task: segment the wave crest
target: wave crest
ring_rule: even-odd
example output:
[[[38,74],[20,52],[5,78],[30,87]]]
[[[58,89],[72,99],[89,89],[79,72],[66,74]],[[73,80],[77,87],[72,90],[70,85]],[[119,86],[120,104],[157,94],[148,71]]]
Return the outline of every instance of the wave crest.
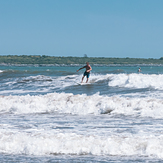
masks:
[[[91,96],[83,95],[77,95],[62,93],[50,93],[52,94],[33,96],[28,95],[24,96],[0,96],[0,113],[26,114],[37,113],[49,113],[56,112],[58,113],[83,115],[92,114],[96,115],[109,113],[112,115],[118,114],[147,117],[162,118],[163,116],[163,102],[161,99],[143,98],[128,98],[116,96],[109,97],[105,96],[101,96],[97,94]]]
[[[38,131],[33,133],[17,132],[12,131],[8,130],[1,130],[0,137],[0,141],[1,145],[0,148],[0,152],[11,154],[16,154],[39,155],[45,155],[70,154],[85,155],[89,154],[94,155],[110,155],[129,156],[136,155],[147,156],[163,158],[163,154],[162,152],[163,148],[162,143],[163,145],[163,136],[157,136],[151,135],[150,137],[146,136],[118,135],[103,136],[91,135],[81,135],[73,133],[51,133],[44,131],[42,132]]]
[[[117,86],[118,87],[135,88],[149,88],[151,87],[155,89],[163,90],[163,76],[162,74],[158,75],[154,74],[150,75],[146,74],[136,74],[132,73],[134,74],[120,74],[114,75],[110,77],[110,81],[108,85],[113,87]]]

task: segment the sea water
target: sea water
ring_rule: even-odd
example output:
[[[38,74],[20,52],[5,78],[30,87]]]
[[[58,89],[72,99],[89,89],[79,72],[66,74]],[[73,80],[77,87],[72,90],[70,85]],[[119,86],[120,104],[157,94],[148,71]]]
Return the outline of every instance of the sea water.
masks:
[[[125,65],[109,66],[100,65],[92,66],[93,69],[91,73],[89,83],[85,85],[78,85],[81,80],[84,70],[77,72],[75,71],[80,68],[79,64],[70,66],[62,65],[0,65],[0,158],[0,162],[99,162],[103,163],[108,162],[163,162],[163,67],[159,65],[146,65],[142,66],[142,72],[138,73],[138,66]]]

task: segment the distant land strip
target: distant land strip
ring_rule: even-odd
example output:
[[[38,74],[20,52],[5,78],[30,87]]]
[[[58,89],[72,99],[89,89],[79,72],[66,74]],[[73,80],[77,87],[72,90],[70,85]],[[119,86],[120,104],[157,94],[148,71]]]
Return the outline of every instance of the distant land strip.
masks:
[[[120,58],[94,57],[58,57],[54,56],[38,55],[0,55],[0,64],[64,64],[68,65],[73,64],[85,64],[85,62],[90,62],[90,64],[102,64],[106,65],[113,64],[163,64],[163,57],[162,57],[158,59],[148,58],[149,59],[141,58]]]

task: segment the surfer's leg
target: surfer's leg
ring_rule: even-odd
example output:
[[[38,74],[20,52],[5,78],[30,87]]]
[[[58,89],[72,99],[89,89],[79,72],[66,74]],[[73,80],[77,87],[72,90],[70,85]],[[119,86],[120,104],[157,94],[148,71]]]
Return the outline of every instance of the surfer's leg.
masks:
[[[83,83],[83,80],[84,78],[87,74],[88,73],[84,72],[81,83]]]
[[[87,78],[86,83],[88,82],[89,78]]]
[[[87,78],[86,83],[87,83],[89,79],[90,73],[87,73]]]
[[[83,76],[82,79],[81,83],[83,83],[83,80],[85,76]]]

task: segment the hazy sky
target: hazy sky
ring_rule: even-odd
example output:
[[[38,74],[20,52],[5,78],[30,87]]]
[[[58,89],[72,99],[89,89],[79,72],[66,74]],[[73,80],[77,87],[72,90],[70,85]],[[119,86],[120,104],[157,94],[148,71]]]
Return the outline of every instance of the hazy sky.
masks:
[[[82,56],[86,54],[90,57],[129,57],[152,58],[158,58],[163,57],[163,0],[0,0],[0,54],[24,54],[64,56]]]

